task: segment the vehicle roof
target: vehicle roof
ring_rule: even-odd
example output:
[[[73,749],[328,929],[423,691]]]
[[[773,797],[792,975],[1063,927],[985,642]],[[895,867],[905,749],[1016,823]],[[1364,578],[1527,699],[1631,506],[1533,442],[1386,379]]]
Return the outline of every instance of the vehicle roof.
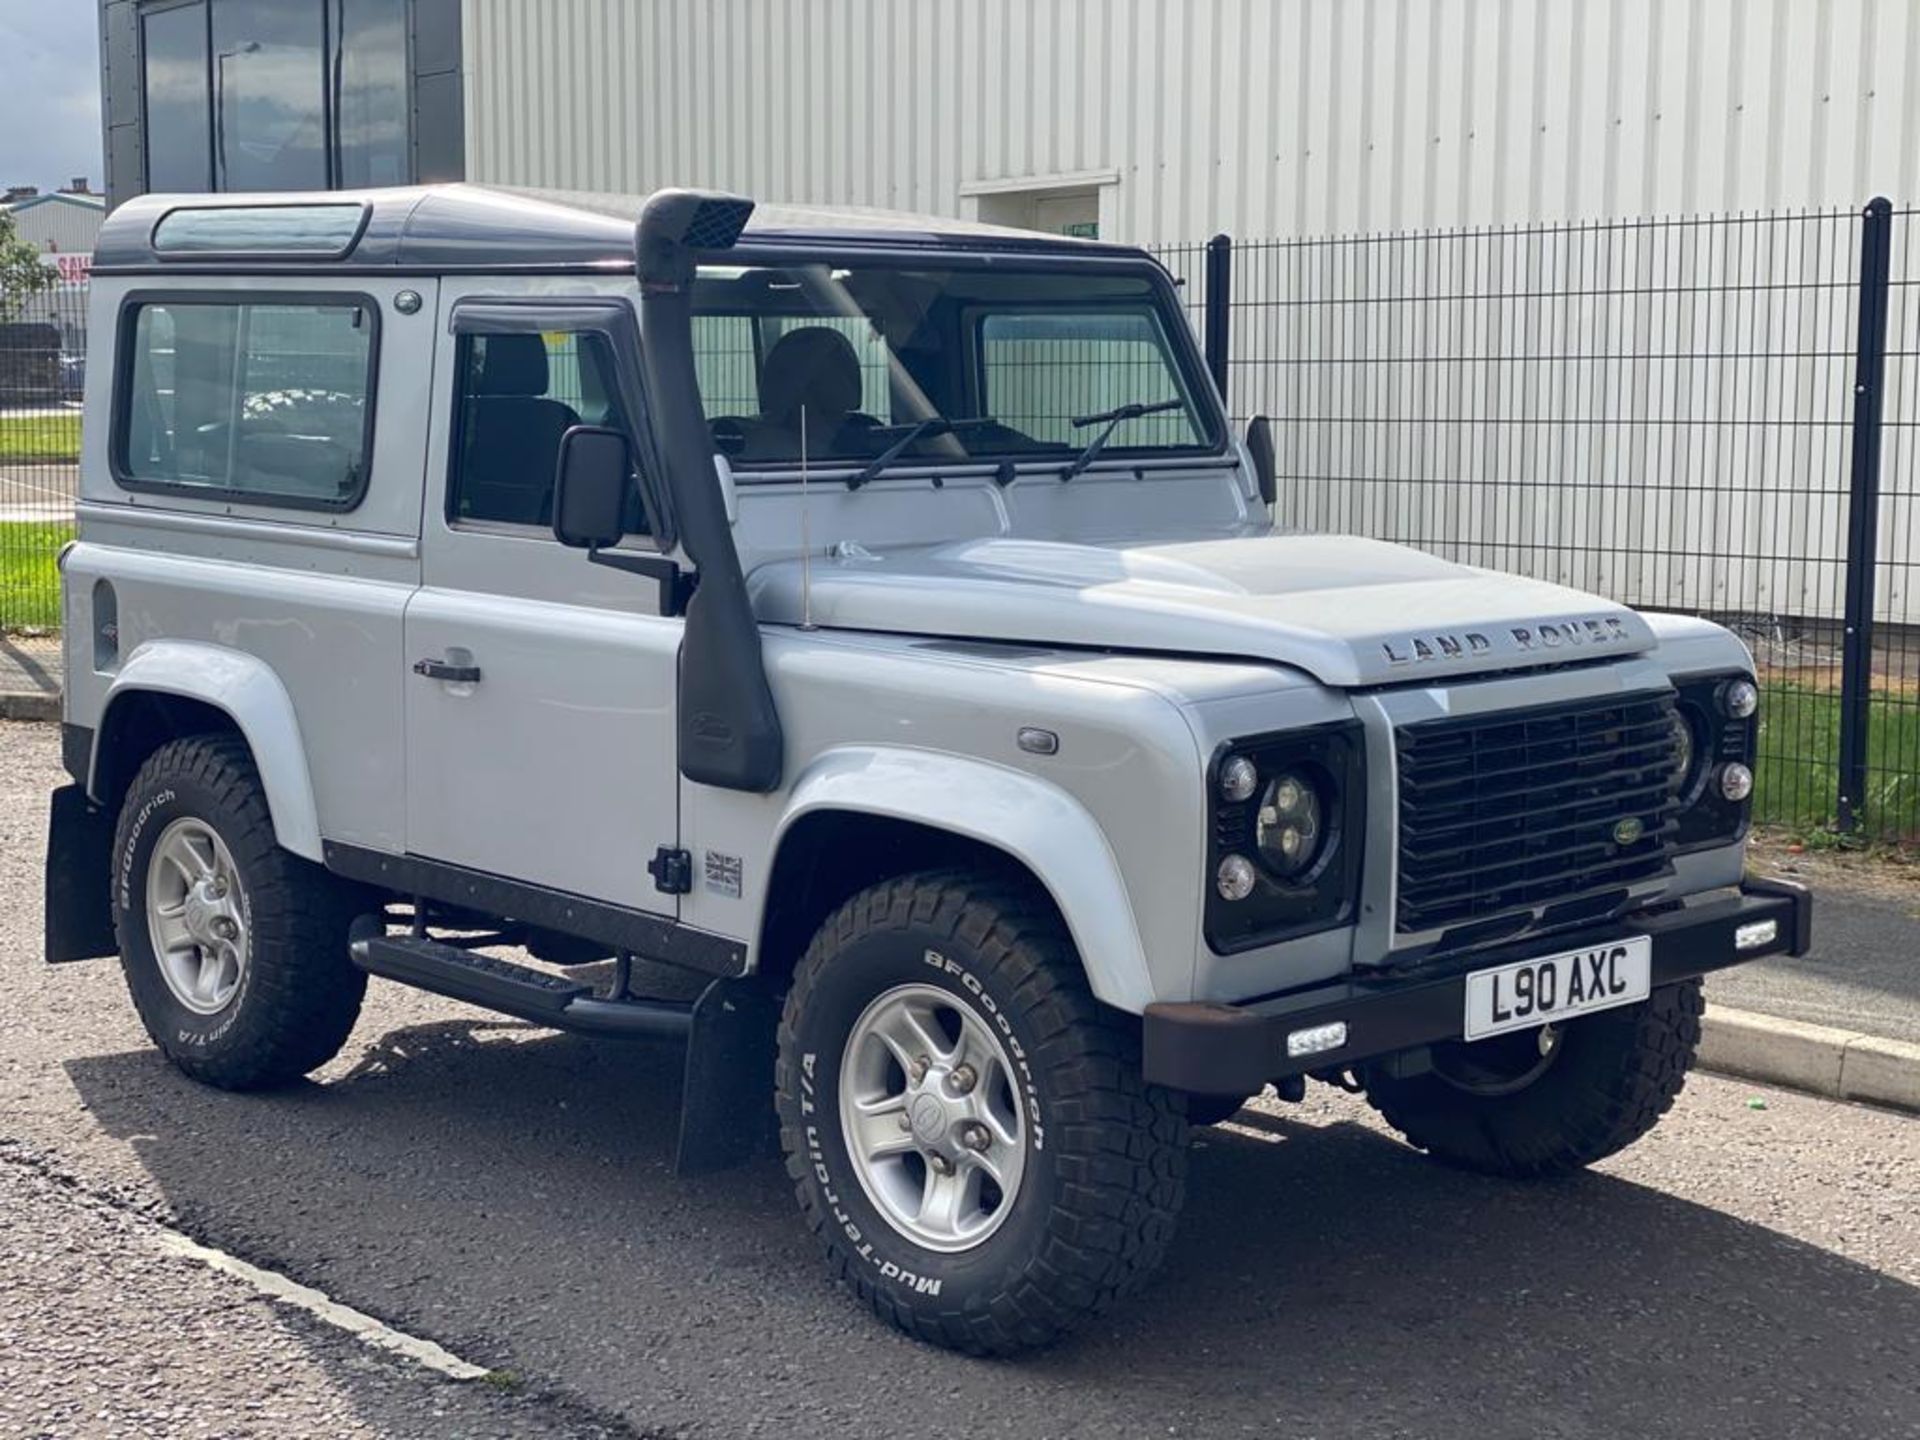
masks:
[[[113,210],[103,225],[94,250],[94,273],[284,271],[546,272],[584,270],[616,273],[633,269],[635,222],[648,197],[640,194],[453,184],[365,190],[140,196]],[[1136,249],[955,219],[881,210],[758,204],[735,253],[765,250],[889,248],[1140,256]],[[177,212],[329,205],[364,207],[365,225],[345,254],[292,256],[270,252],[176,253],[156,249],[153,232],[165,217]]]

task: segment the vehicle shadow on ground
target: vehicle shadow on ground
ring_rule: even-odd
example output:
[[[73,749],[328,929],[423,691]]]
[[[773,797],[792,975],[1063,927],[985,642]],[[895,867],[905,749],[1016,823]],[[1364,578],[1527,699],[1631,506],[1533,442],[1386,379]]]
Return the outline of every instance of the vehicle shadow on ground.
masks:
[[[1920,1326],[1920,1290],[1746,1221],[1606,1174],[1543,1186],[1513,1186],[1440,1168],[1361,1123],[1306,1124],[1263,1111],[1198,1135],[1186,1218],[1165,1271],[1151,1289],[1055,1351],[989,1367],[998,1433],[1211,1435],[1276,1432],[1427,1436],[1905,1434],[1920,1426],[1920,1387],[1910,1361]],[[673,1048],[590,1041],[481,1019],[396,1029],[314,1083],[269,1096],[232,1096],[191,1085],[148,1051],[67,1061],[67,1072],[99,1123],[132,1145],[189,1231],[444,1342],[651,1428],[733,1434],[724,1416],[789,1417],[788,1434],[951,1434],[940,1398],[979,1387],[982,1363],[922,1349],[881,1327],[825,1283],[777,1161],[690,1180],[671,1176],[680,1055]],[[881,1423],[869,1390],[882,1377],[894,1396]]]

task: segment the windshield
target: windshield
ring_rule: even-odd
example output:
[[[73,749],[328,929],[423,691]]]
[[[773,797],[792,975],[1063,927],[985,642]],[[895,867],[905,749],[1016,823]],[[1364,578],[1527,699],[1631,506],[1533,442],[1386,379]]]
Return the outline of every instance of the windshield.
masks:
[[[908,268],[897,263],[702,267],[695,287],[693,333],[698,381],[716,449],[738,467],[792,468],[801,457],[803,427],[809,464],[863,467],[886,455],[886,466],[1005,461],[1074,464],[1114,412],[1133,406],[1145,412],[1118,420],[1097,455],[1101,462],[1213,451],[1219,441],[1214,407],[1190,372],[1191,346],[1176,343],[1168,328],[1186,323],[1149,276],[1101,269],[1022,268],[1012,260],[990,268]]]

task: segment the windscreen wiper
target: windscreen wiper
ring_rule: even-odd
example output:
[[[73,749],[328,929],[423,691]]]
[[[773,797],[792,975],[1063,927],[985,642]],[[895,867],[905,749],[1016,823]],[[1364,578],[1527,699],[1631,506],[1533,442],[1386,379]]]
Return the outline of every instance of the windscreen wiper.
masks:
[[[1101,413],[1073,418],[1070,423],[1076,430],[1104,422],[1106,427],[1068,466],[1061,475],[1062,482],[1069,481],[1085,471],[1098,457],[1119,425],[1127,421],[1184,407],[1185,402],[1178,398],[1150,404],[1129,403]]]
[[[889,446],[846,482],[848,491],[857,490],[876,478],[913,446],[923,440],[953,433],[958,430],[992,423],[989,417],[964,418],[953,421],[941,416],[930,416],[912,425],[902,437]]]

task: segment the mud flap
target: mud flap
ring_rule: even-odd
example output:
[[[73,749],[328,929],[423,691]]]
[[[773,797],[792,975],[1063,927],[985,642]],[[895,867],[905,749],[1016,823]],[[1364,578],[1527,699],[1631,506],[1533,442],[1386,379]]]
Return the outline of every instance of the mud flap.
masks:
[[[716,979],[708,985],[694,1006],[686,1054],[676,1171],[681,1174],[699,1174],[730,1168],[777,1152],[777,1123],[773,1100],[774,1074],[780,999],[757,977]]]
[[[45,866],[45,958],[50,964],[116,955],[118,951],[110,899],[111,851],[115,826],[113,814],[91,802],[83,786],[73,783],[52,793],[48,845]]]

